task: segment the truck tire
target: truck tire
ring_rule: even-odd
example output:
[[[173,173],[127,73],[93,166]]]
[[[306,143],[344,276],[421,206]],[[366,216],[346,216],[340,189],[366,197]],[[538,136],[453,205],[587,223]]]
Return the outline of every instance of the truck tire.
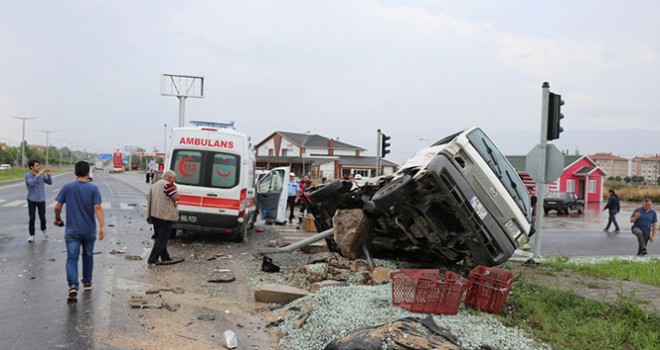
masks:
[[[323,187],[320,188],[314,191],[309,193],[309,197],[313,202],[317,202],[333,194],[343,188],[343,182],[340,180],[336,180],[336,181],[329,183]]]
[[[411,176],[407,175],[402,177],[393,179],[393,180],[380,189],[373,195],[372,200],[376,208],[382,210],[387,210],[394,205],[402,200],[402,198],[409,194],[414,190],[415,186]]]

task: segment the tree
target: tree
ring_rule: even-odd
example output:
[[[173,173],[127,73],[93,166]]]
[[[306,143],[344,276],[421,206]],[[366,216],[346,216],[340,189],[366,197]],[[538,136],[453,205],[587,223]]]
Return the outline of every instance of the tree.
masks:
[[[615,178],[612,176],[610,176],[606,179],[609,181],[614,181]]]
[[[616,176],[615,179],[617,182],[621,182],[622,181],[622,177],[620,176]]]

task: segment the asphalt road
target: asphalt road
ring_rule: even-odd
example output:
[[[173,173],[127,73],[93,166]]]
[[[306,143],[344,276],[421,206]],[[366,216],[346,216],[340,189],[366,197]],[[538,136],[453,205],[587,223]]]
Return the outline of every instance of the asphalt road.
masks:
[[[544,217],[543,228],[541,235],[541,256],[549,257],[565,256],[569,257],[582,256],[634,256],[637,251],[637,241],[635,236],[631,233],[629,219],[634,209],[640,206],[640,203],[623,203],[617,218],[621,231],[615,234],[613,225],[608,233],[603,231],[607,223],[608,213],[601,211],[605,203],[589,203],[584,214],[578,214],[574,212],[569,215],[557,215],[553,212]],[[648,256],[660,256],[660,241],[648,244]],[[656,210],[660,209],[657,205]]]
[[[64,265],[66,258],[63,229],[52,226],[54,197],[64,183],[74,180],[72,174],[54,175],[54,184],[47,187],[47,214],[49,239],[45,239],[38,231],[35,243],[28,243],[26,189],[22,182],[0,185],[0,276],[3,284],[0,296],[0,349],[112,349],[98,341],[98,334],[110,334],[127,322],[125,301],[130,298],[129,288],[146,270],[146,261],[130,261],[110,253],[115,249],[146,258],[150,242],[148,232],[144,232],[144,214],[145,194],[150,185],[145,183],[141,173],[111,175],[104,173],[95,173],[94,182],[101,189],[108,233],[105,241],[96,241],[94,288],[93,292],[82,292],[76,304],[66,303],[67,289]],[[636,238],[630,233],[628,219],[636,203],[625,203],[618,217],[621,228],[621,233],[603,232],[607,217],[599,203],[588,205],[585,215],[558,216],[553,213],[545,217],[542,234],[541,255],[546,257],[561,256],[630,256],[636,252]],[[296,236],[295,225],[275,228],[283,235]],[[660,256],[660,243],[652,243],[649,248],[649,256]]]
[[[108,252],[127,246],[139,246],[147,233],[140,235],[131,234],[131,222],[144,213],[146,183],[144,188],[119,181],[117,177],[99,173],[93,179],[101,190],[108,234],[104,241],[96,241],[95,247],[94,290],[90,292],[80,292],[77,303],[67,303],[67,286],[65,270],[66,250],[63,238],[64,228],[52,226],[54,199],[62,185],[75,179],[72,173],[55,175],[52,186],[46,185],[48,233],[50,239],[45,239],[38,228],[35,243],[28,243],[26,190],[23,182],[0,186],[0,276],[3,284],[0,296],[0,349],[112,349],[95,342],[95,332],[100,330],[106,332],[124,321],[120,313],[114,312],[118,298],[104,297],[125,294],[121,288],[137,269],[123,259],[116,259]],[[139,249],[137,254],[147,254]]]

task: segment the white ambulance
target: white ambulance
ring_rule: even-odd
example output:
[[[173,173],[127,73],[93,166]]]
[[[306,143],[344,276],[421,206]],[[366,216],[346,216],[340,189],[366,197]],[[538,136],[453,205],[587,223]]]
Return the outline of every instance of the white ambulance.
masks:
[[[191,126],[174,128],[171,135],[171,146],[167,157],[166,168],[175,171],[177,175],[176,182],[181,199],[178,203],[180,218],[174,225],[174,229],[218,233],[226,236],[240,243],[247,237],[247,231],[253,226],[257,214],[255,200],[255,156],[248,136],[235,130],[233,123],[222,123],[198,121],[190,121]]]

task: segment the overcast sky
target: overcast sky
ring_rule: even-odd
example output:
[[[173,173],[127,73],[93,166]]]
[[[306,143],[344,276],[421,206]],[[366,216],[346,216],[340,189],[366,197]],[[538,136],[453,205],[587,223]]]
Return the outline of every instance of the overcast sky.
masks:
[[[132,146],[162,150],[166,131],[178,123],[178,99],[159,95],[161,73],[205,76],[205,98],[186,100],[186,120],[235,121],[237,130],[250,134],[255,144],[276,130],[315,133],[366,148],[375,155],[377,128],[393,138],[390,160],[401,163],[416,150],[451,133],[472,126],[481,126],[506,154],[525,154],[540,140],[541,84],[548,80],[552,91],[564,96],[564,130],[556,145],[573,153],[611,152],[627,156],[660,152],[660,99],[657,91],[660,80],[660,33],[657,22],[660,6],[659,1],[533,1],[529,0],[439,1],[383,1],[367,0],[345,1],[163,1],[37,1],[2,1],[0,16],[0,141],[21,141],[22,122],[10,116],[38,118],[26,121],[26,140],[31,144],[46,144],[46,134],[38,130],[56,130],[50,134],[51,144],[107,154],[117,147]]]

